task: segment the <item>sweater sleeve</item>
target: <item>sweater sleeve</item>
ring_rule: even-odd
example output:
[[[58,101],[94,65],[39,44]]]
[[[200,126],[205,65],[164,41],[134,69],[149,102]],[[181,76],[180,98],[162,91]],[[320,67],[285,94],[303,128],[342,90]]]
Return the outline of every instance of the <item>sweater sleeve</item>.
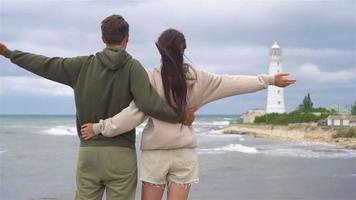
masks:
[[[138,109],[135,104],[133,100],[129,106],[124,109],[119,113],[112,117],[107,119],[101,120],[97,123],[93,124],[94,133],[97,135],[101,133],[103,136],[108,137],[113,137],[129,131],[133,129],[142,123],[145,119],[145,114]]]
[[[221,99],[222,98],[240,94],[248,93],[252,93],[260,90],[265,89],[270,85],[274,84],[274,75],[266,75],[264,74],[256,76],[236,75],[219,75],[213,74],[202,70],[198,71],[197,78],[203,88],[199,89],[202,93],[201,95],[202,101],[202,105],[206,104],[215,100]]]
[[[86,56],[68,58],[52,57],[52,58],[40,55],[33,54],[15,50],[13,51],[7,51],[4,55],[8,58],[15,64],[31,72],[47,79],[74,87],[81,68],[88,57]]]
[[[174,123],[183,122],[182,117],[186,117],[184,116],[180,117],[176,114],[175,110],[168,105],[164,102],[150,83],[149,78],[145,70],[137,60],[131,67],[130,80],[130,86],[131,92],[134,98],[134,101],[138,109],[150,116],[160,120],[169,122]]]

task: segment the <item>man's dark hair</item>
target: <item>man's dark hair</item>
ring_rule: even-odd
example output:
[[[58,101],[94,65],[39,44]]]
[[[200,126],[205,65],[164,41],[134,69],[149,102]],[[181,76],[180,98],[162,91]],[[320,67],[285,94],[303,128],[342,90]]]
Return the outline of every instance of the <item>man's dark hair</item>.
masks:
[[[111,15],[103,20],[101,24],[102,36],[103,39],[105,43],[113,45],[114,44],[120,44],[123,40],[126,35],[129,31],[129,25],[122,16],[118,15]]]

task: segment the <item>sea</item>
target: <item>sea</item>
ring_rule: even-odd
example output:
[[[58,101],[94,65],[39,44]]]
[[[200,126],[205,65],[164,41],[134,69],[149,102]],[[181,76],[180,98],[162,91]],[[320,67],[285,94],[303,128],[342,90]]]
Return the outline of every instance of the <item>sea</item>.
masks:
[[[193,125],[198,136],[198,146],[197,150],[200,166],[200,181],[192,185],[189,199],[196,200],[356,200],[356,150],[350,150],[331,145],[319,143],[280,141],[236,134],[223,134],[222,129],[237,120],[238,116],[230,115],[198,115]],[[0,116],[0,200],[73,200],[76,189],[75,176],[79,145],[75,125],[75,116]],[[140,135],[145,125],[143,122],[137,129],[137,149],[139,149]],[[140,199],[140,185],[138,185],[136,200]]]

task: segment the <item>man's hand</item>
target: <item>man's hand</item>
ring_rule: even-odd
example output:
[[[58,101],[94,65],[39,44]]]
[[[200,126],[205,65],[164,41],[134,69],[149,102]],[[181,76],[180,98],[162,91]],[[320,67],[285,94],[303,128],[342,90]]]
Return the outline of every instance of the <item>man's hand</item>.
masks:
[[[81,126],[81,133],[82,137],[84,140],[88,140],[96,136],[95,135],[93,128],[93,124],[92,123],[88,123]]]
[[[284,77],[290,75],[287,73],[279,73],[275,75],[275,86],[282,87],[286,87],[290,85],[295,83],[296,81],[297,80],[293,80],[287,79]]]
[[[183,124],[187,126],[191,126],[195,119],[195,113],[198,109],[198,107],[194,107],[192,108],[191,108],[187,110],[186,111],[186,115],[185,120]]]
[[[5,53],[8,49],[4,44],[0,42],[0,55],[4,55]]]

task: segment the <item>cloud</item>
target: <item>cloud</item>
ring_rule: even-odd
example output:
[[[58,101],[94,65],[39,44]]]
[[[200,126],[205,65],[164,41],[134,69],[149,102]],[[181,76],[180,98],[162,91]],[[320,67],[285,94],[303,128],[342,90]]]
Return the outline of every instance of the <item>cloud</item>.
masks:
[[[56,56],[71,56],[76,55],[87,54],[92,51],[96,51],[98,46],[104,47],[104,45],[101,41],[101,37],[99,32],[95,33],[87,33],[75,28],[68,27],[67,29],[56,30],[48,28],[36,28],[26,31],[26,34],[19,34],[15,40],[11,40],[5,44],[11,49],[17,49],[25,51],[29,51],[42,54]]]
[[[1,24],[8,28],[0,34],[13,38],[13,34],[22,35],[28,31],[28,27],[49,28],[59,31],[69,27],[88,33],[94,34],[98,32],[100,23],[103,18],[114,13],[122,14],[130,24],[134,40],[140,43],[149,40],[154,40],[163,29],[173,27],[180,29],[196,41],[214,43],[221,43],[228,44],[240,42],[268,45],[273,40],[281,38],[283,43],[289,46],[308,47],[314,48],[322,46],[325,48],[331,45],[340,48],[356,49],[350,40],[355,38],[356,30],[352,27],[356,16],[354,9],[355,5],[354,1],[330,2],[286,1],[270,0],[268,4],[256,1],[207,1],[203,3],[199,1],[139,1],[135,3],[129,3],[132,1],[81,1],[77,2],[65,1],[40,1],[22,2],[20,7],[18,1],[2,1]],[[64,9],[66,11],[65,15],[61,14]],[[172,11],[180,11],[173,14]]]
[[[69,87],[43,78],[23,76],[0,76],[0,81],[1,85],[0,90],[0,96],[15,96],[19,94],[24,95],[31,95],[54,96],[73,96],[73,90]]]
[[[100,23],[103,18],[114,13],[123,15],[130,25],[130,41],[127,51],[140,61],[145,67],[150,68],[159,64],[160,58],[155,46],[154,42],[164,29],[171,27],[181,30],[186,36],[188,48],[186,53],[194,65],[218,74],[254,74],[267,73],[269,61],[268,50],[276,39],[283,49],[283,70],[290,72],[298,79],[297,84],[288,90],[292,96],[290,104],[297,104],[306,92],[312,91],[316,99],[327,104],[331,102],[347,103],[356,96],[350,92],[356,79],[351,76],[355,74],[356,34],[356,1],[314,1],[270,0],[267,4],[259,0],[243,1],[179,1],[50,1],[39,0],[33,1],[2,0],[0,4],[0,27],[7,27],[0,30],[0,41],[4,41],[10,48],[27,51],[49,56],[62,56],[67,57],[91,54],[101,50],[104,46],[100,37]],[[1,100],[5,95],[28,94],[29,98],[38,95],[55,100],[60,97],[70,99],[70,89],[44,80],[10,64],[8,60],[0,58],[0,80]],[[219,111],[222,103],[216,103],[214,109],[208,106],[206,112]],[[337,92],[339,95],[324,97],[332,92]],[[229,101],[232,106],[236,102],[234,98]],[[12,100],[7,98],[10,108]]]
[[[340,83],[355,82],[356,80],[356,68],[346,69],[341,70],[337,71],[322,71],[319,66],[318,66],[314,64],[304,64],[300,66],[300,70],[298,76],[303,77],[310,80],[322,83]]]

